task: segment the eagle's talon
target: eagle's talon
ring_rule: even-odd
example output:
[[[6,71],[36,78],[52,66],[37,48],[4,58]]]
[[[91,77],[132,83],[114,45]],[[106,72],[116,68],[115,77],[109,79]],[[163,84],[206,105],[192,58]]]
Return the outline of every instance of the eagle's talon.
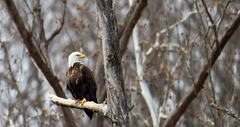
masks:
[[[86,100],[84,97],[83,100],[80,100],[80,103],[83,104],[87,101]]]
[[[81,103],[83,105],[86,101],[86,99],[85,98],[81,99],[83,100],[77,99],[75,103],[77,104]]]
[[[75,103],[77,104],[81,102],[80,98],[79,100],[78,98]]]

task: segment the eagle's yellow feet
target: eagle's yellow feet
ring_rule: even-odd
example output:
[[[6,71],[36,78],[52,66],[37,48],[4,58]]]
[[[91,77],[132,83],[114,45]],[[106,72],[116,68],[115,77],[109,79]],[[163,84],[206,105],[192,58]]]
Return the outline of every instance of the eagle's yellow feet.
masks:
[[[77,98],[76,103],[80,103],[83,104],[87,101],[86,100],[84,97],[83,100],[78,99]]]
[[[83,100],[80,100],[80,103],[83,104],[87,101],[86,100],[84,97]]]

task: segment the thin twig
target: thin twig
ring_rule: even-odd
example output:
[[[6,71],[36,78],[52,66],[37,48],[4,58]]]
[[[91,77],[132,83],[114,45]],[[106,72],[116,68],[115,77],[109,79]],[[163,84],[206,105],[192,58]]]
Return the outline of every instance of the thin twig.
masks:
[[[218,34],[216,26],[216,22],[214,21],[209,11],[208,12],[208,8],[204,0],[202,0],[203,7],[204,7],[209,19],[210,19],[210,21],[212,25],[211,27],[213,28],[214,34],[215,36],[214,41],[215,43],[216,41],[217,47],[219,42],[218,39]],[[214,44],[213,42],[212,44]]]
[[[213,103],[211,103],[210,106],[224,113],[225,113],[230,116],[238,120],[239,122],[240,120],[240,119],[239,115],[238,115],[227,109],[219,106]]]
[[[15,77],[13,73],[10,61],[9,56],[9,54],[7,48],[5,44],[5,42],[0,42],[1,43],[4,50],[5,54],[6,61],[8,65],[8,68],[11,79],[13,82],[13,88],[15,88],[18,94],[18,96],[22,97],[21,96],[21,93],[18,86],[17,81],[15,78]]]
[[[52,41],[61,31],[64,25],[65,21],[65,17],[67,5],[67,0],[63,0],[64,5],[64,9],[62,19],[60,22],[61,26],[53,32],[53,33],[49,38],[48,40],[47,38],[46,44],[47,48],[48,46]]]
[[[159,33],[161,34],[165,33],[169,30],[171,30],[180,24],[184,22],[191,16],[199,12],[196,10],[194,11],[193,11],[189,13],[183,18],[177,22],[167,28],[160,31]],[[204,10],[200,10],[200,13],[204,12],[202,11]],[[168,29],[168,30],[167,31],[167,29]]]
[[[204,31],[200,34],[203,34],[204,32],[205,37],[204,35],[204,40],[205,38],[209,41],[207,41],[211,49],[213,48],[211,44],[210,43],[208,36],[207,36],[209,32],[209,29],[206,28],[201,14],[199,9],[197,1],[196,0],[195,5],[198,11],[198,13],[200,20],[201,23]]]
[[[207,43],[205,39],[204,40],[204,47],[206,54],[206,56],[209,68],[208,70],[209,76],[209,80],[211,87],[212,91],[212,95],[214,102],[215,104],[216,102],[215,91],[212,80],[211,67],[210,66],[211,64],[208,56],[209,56],[207,45]]]
[[[146,121],[146,118],[143,118],[142,115],[137,113],[133,111],[131,111],[131,112],[133,116],[138,118],[142,120],[141,121],[145,124],[146,127],[150,127],[150,125],[147,119]]]
[[[161,30],[160,32],[156,33],[156,40],[154,45],[147,50],[146,55],[149,56],[154,50],[155,49],[158,47],[159,47],[160,44],[158,43],[160,43],[159,40],[160,35],[167,32],[167,29],[170,30],[171,30],[180,24],[184,22],[191,16],[194,14],[199,13],[200,13],[204,10],[201,10],[200,12],[196,10],[194,11],[193,11],[187,14],[188,15],[177,22],[165,29]],[[158,38],[158,42],[157,40]]]
[[[206,32],[206,28],[203,22],[202,16],[199,8],[198,5],[197,1],[196,0],[195,4],[199,17],[204,30],[204,32]]]
[[[31,10],[29,5],[27,1],[28,0],[24,0],[25,3],[29,11],[32,15],[34,15],[32,10]]]
[[[164,101],[161,107],[163,109],[161,110],[164,111],[169,97],[169,94],[171,82],[171,72],[170,59],[169,44],[170,43],[169,39],[170,41],[169,36],[170,38],[169,33],[169,29],[167,29],[166,37],[167,35],[166,39],[167,37],[165,44],[166,42],[168,46],[167,49],[167,89]],[[163,113],[162,111],[161,113],[159,114]]]
[[[11,64],[10,62],[8,50],[6,46],[5,42],[0,42],[1,43],[5,53],[6,57],[5,56],[8,66],[8,68],[11,79],[13,82],[13,88],[15,88],[17,92],[17,95],[20,99],[19,100],[21,108],[22,111],[24,109],[22,94],[19,89],[19,86],[17,81],[13,73]],[[26,116],[24,111],[23,113],[23,119],[24,123],[26,120]]]
[[[225,6],[222,14],[219,20],[220,20],[219,23],[217,30],[220,30],[223,19],[225,15],[225,13],[227,9],[227,8],[230,4],[232,1],[233,0],[228,0],[226,5]]]

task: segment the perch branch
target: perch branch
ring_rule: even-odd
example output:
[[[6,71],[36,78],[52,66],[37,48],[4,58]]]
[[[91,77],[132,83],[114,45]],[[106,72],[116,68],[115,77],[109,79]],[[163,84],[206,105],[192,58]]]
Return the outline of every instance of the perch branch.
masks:
[[[64,106],[74,108],[83,109],[87,109],[92,110],[96,112],[103,113],[101,114],[106,115],[107,113],[107,105],[105,104],[99,104],[92,102],[88,101],[83,104],[79,103],[76,103],[76,100],[68,99],[61,98],[57,96],[52,93],[48,93],[48,95],[51,101],[55,104],[60,106]]]

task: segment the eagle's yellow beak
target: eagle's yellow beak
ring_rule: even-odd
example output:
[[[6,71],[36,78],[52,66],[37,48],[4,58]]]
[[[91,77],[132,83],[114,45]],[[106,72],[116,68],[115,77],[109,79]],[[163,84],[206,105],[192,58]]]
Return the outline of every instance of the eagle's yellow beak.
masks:
[[[83,55],[78,55],[79,58],[85,58],[86,56],[82,54]]]

